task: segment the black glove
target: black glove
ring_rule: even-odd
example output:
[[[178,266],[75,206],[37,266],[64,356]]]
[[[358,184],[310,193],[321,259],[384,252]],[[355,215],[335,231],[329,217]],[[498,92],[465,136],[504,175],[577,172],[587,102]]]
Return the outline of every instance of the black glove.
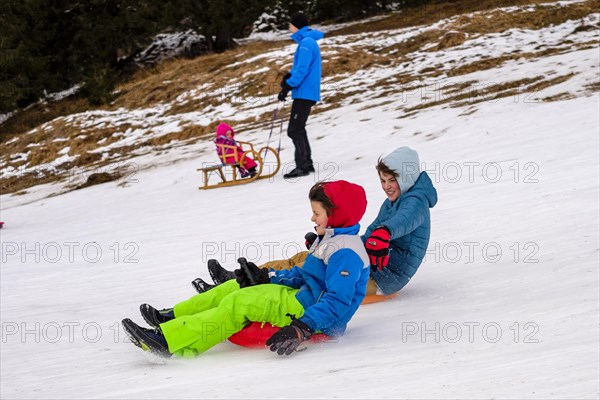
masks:
[[[281,90],[278,95],[278,101],[284,102],[286,99],[288,92],[283,90]]]
[[[287,72],[289,73],[286,73],[282,79],[281,83],[280,84],[281,87],[283,88],[286,83],[286,82],[291,76],[291,72]]]
[[[305,246],[306,244],[307,249],[311,249],[310,248],[318,236],[316,233],[312,232],[308,232],[304,237],[305,241]]]
[[[270,346],[270,350],[274,352],[276,351],[278,355],[291,355],[302,342],[310,338],[314,332],[306,324],[295,318],[295,315],[285,314],[292,318],[292,321],[290,325],[282,328],[274,334],[267,340],[266,345]]]
[[[241,288],[263,284],[270,283],[269,272],[268,268],[258,268],[255,263],[249,262],[249,264],[245,258],[239,258],[237,262],[241,265],[239,269],[234,270],[235,278]]]
[[[291,77],[291,73],[287,73],[283,78],[280,84],[281,88],[281,90],[278,95],[278,100],[281,101],[285,101],[287,95],[292,88],[286,81]]]
[[[284,80],[283,82],[282,80],[281,86],[282,92],[285,92],[287,94],[291,89],[292,91],[292,87]]]

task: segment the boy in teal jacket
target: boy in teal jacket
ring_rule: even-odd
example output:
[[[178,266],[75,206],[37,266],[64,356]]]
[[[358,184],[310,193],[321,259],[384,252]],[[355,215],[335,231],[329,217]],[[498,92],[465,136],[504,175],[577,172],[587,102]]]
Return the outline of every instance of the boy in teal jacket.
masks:
[[[309,196],[316,230],[319,236],[312,246],[303,268],[280,271],[261,269],[241,257],[239,269],[235,270],[236,278],[178,304],[173,309],[161,312],[146,304],[140,307],[143,317],[154,329],[140,327],[129,319],[123,319],[123,326],[134,344],[142,348],[164,356],[176,355],[186,357],[197,356],[240,330],[249,322],[267,322],[283,328],[271,336],[267,343],[271,350],[281,355],[291,355],[299,344],[318,331],[331,336],[342,335],[365,295],[369,272],[368,256],[358,235],[360,227],[358,223],[366,210],[366,194],[361,186],[344,181],[319,182],[310,189]]]
[[[430,219],[430,210],[437,202],[437,193],[427,172],[420,172],[418,153],[407,147],[400,147],[379,161],[376,167],[380,178],[382,188],[388,197],[382,204],[377,217],[369,226],[361,238],[369,255],[371,267],[371,277],[383,294],[390,294],[401,290],[415,274],[425,255],[429,242],[431,226]]]

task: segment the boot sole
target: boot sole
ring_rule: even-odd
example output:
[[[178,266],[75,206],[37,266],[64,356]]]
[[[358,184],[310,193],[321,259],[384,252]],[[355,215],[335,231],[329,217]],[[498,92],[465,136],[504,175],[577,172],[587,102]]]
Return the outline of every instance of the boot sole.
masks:
[[[124,329],[125,332],[132,343],[136,346],[143,349],[145,351],[149,350],[147,349],[149,348],[144,349],[144,347],[139,339],[134,333],[135,329],[133,325],[132,326],[133,322],[129,319],[123,319],[122,321],[122,325]]]
[[[124,319],[122,322],[124,329],[128,335],[133,344],[145,351],[149,351],[151,353],[164,358],[168,358],[172,355],[170,353],[157,349],[151,346],[146,343],[145,339],[139,335],[138,328],[134,322],[129,319]]]

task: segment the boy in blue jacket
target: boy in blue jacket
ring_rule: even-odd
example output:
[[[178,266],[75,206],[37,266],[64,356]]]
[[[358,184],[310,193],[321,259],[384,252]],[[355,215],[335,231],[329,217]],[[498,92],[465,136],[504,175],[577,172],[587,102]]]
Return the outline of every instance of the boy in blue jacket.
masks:
[[[291,38],[298,43],[294,56],[292,70],[285,75],[281,83],[281,90],[278,96],[278,101],[284,101],[291,90],[293,100],[287,134],[293,141],[295,148],[295,168],[283,177],[290,178],[305,176],[315,171],[311,157],[311,150],[305,126],[312,107],[320,98],[321,64],[321,56],[318,41],[325,35],[317,30],[310,30],[308,18],[303,13],[295,13],[290,20],[289,29],[292,34]]]
[[[143,349],[165,356],[173,354],[188,357],[200,354],[239,331],[249,322],[267,322],[283,328],[271,336],[267,342],[270,350],[282,355],[291,355],[300,344],[316,332],[322,332],[330,336],[341,335],[365,296],[369,272],[368,256],[358,234],[360,227],[358,223],[365,212],[367,203],[364,189],[358,185],[341,180],[330,182],[319,182],[310,189],[309,197],[313,214],[311,219],[316,225],[318,237],[312,245],[303,267],[280,271],[262,269],[242,258],[238,260],[240,268],[234,271],[236,277],[211,290],[193,297],[161,312],[146,304],[140,307],[141,315],[154,329],[140,327],[129,319],[123,319],[123,326],[134,344]]]

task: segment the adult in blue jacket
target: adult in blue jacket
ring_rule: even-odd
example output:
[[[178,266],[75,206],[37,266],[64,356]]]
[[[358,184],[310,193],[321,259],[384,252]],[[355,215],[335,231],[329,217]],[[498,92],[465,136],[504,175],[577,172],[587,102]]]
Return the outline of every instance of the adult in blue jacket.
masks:
[[[371,269],[371,277],[383,294],[390,294],[401,290],[412,278],[421,264],[426,252],[429,242],[431,225],[430,220],[430,210],[437,202],[437,193],[427,172],[420,172],[418,153],[407,147],[400,147],[379,161],[376,167],[379,175],[382,187],[387,197],[381,207],[378,215],[361,237],[370,259]]]
[[[292,140],[295,147],[295,168],[283,177],[290,178],[305,176],[315,171],[311,155],[311,150],[306,131],[306,123],[313,105],[320,100],[321,60],[320,50],[317,41],[325,36],[322,32],[310,29],[308,19],[303,13],[295,13],[290,20],[289,29],[292,34],[291,38],[298,43],[294,56],[292,70],[285,75],[281,83],[281,90],[278,96],[278,101],[284,101],[291,90],[293,100],[287,133]]]

